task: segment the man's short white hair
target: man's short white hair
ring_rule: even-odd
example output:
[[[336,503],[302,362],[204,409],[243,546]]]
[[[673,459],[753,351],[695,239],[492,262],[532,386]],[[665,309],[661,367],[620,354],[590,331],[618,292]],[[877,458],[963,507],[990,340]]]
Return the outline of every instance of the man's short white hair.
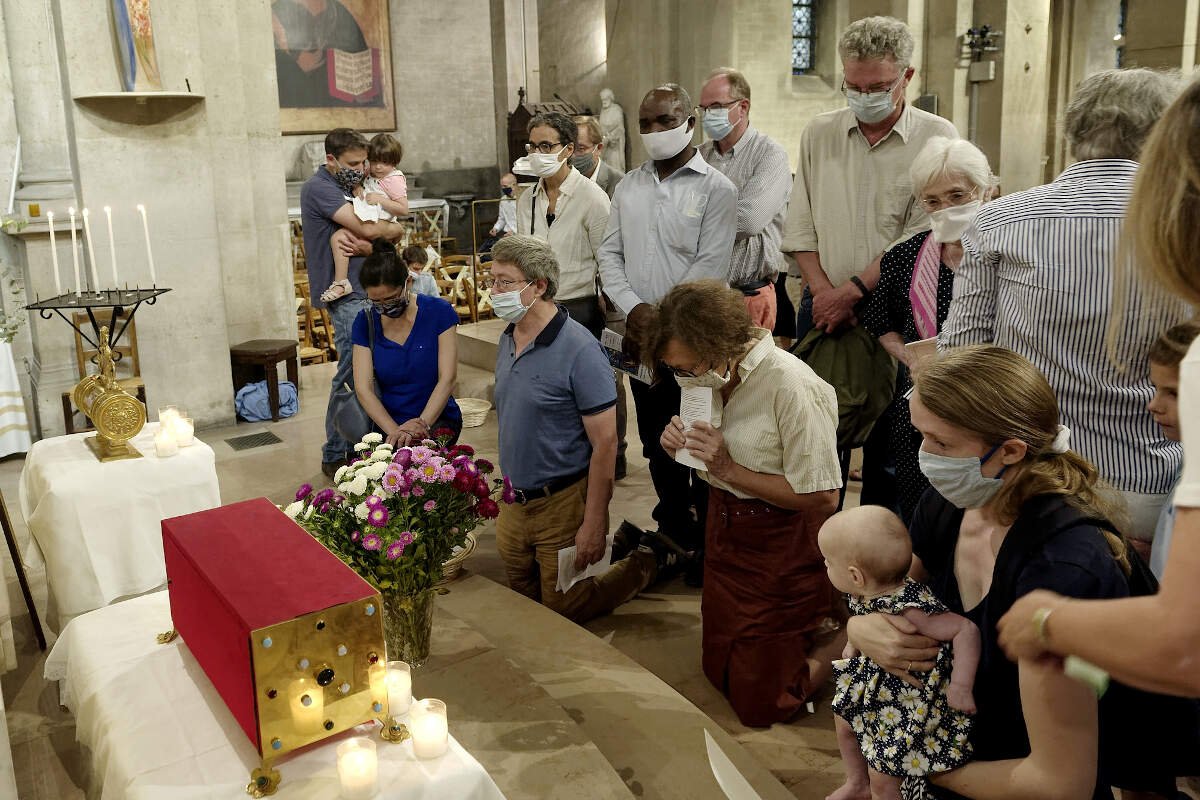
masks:
[[[1066,109],[1064,122],[1065,134],[1072,156],[1079,161],[1106,158],[1136,160],[1151,129],[1180,91],[1181,81],[1178,73],[1139,68],[1106,70],[1087,77],[1077,86]]]
[[[869,61],[893,57],[902,72],[910,66],[914,48],[914,39],[907,25],[896,18],[883,16],[873,16],[860,19],[850,24],[841,36],[838,45],[838,52],[842,60]]]
[[[979,199],[984,200],[996,183],[986,156],[980,149],[967,140],[937,136],[929,139],[912,162],[909,173],[914,195],[918,199],[928,186],[946,176],[962,177],[975,186],[979,194]]]

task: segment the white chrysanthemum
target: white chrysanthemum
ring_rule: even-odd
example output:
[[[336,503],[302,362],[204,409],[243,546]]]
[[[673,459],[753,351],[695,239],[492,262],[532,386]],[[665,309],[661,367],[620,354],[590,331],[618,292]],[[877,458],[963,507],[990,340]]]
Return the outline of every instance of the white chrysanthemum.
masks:
[[[303,501],[296,501],[288,505],[284,510],[284,512],[289,518],[294,519],[298,516],[304,505]]]
[[[364,495],[367,491],[368,483],[366,476],[359,472],[355,478],[346,485],[346,493],[358,496]]]
[[[310,519],[313,515],[315,511],[315,506],[310,505],[304,513],[303,518],[306,520]]]
[[[392,495],[382,486],[377,486],[372,494],[382,499],[387,499]]]
[[[361,442],[356,444],[355,444],[353,448],[355,452],[364,452],[370,449],[370,445]]]
[[[928,773],[930,764],[929,760],[923,754],[913,751],[907,754],[904,758],[904,767],[908,775],[918,776],[922,776]]]
[[[358,473],[360,477],[373,481],[381,479],[388,467],[388,463],[378,462],[372,462]]]
[[[377,444],[382,442],[384,437],[378,432],[372,432],[365,434],[362,438],[362,443],[373,444]]]
[[[347,465],[343,465],[337,469],[334,475],[334,483],[340,487],[340,485],[345,477],[353,470]]]
[[[365,502],[357,505],[354,510],[356,516],[359,520],[364,521],[368,518],[370,510]]]

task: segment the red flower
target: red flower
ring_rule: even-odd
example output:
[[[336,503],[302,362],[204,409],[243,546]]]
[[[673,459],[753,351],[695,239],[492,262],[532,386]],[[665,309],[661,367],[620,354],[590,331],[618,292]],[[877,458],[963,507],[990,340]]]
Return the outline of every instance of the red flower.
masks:
[[[490,495],[490,489],[485,481],[479,480],[474,484],[473,491],[475,496],[481,500],[487,499]]]
[[[465,472],[458,472],[452,482],[452,486],[461,493],[473,493],[475,482],[475,477],[469,473]]]
[[[476,451],[472,446],[465,444],[460,444],[455,446],[454,450],[456,454],[461,455],[473,456]]]
[[[494,501],[489,498],[480,500],[475,507],[476,512],[482,517],[491,519],[497,517],[500,510],[499,505]]]

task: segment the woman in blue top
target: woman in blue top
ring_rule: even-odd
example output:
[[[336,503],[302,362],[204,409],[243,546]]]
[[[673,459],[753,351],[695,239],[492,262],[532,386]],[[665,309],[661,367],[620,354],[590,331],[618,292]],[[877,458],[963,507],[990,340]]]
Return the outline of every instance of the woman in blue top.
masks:
[[[354,384],[359,402],[388,442],[401,447],[422,440],[441,427],[452,429],[456,438],[462,427],[461,413],[451,394],[456,380],[457,358],[456,335],[457,313],[445,299],[413,293],[409,272],[391,244],[380,238],[361,267],[360,282],[372,305],[358,315],[352,328]]]

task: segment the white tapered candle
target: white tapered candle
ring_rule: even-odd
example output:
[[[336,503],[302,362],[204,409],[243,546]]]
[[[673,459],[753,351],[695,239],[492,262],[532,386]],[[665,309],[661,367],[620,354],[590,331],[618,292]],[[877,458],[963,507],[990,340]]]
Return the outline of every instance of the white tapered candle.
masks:
[[[113,232],[111,207],[105,206],[103,210],[105,212],[107,224],[108,242],[110,250],[111,265],[114,289],[119,289],[119,282],[117,268],[117,262],[115,252],[114,236]]]
[[[84,208],[82,212],[85,239],[92,276],[92,290],[99,293],[98,274],[90,225],[90,216],[89,209]]]
[[[70,226],[72,249],[72,258],[74,274],[75,291],[77,298],[81,294],[80,271],[79,267],[78,248],[76,228],[76,210],[73,206],[68,209],[70,217]]]
[[[137,208],[141,215],[151,279],[152,288],[156,286],[157,282],[148,228],[148,224],[145,206],[138,203]]]
[[[56,288],[56,297],[62,295],[61,284],[59,274],[59,265],[56,247],[56,243],[54,225],[54,215],[53,211],[47,211],[47,218],[49,226],[50,243],[54,276],[54,280]]]

